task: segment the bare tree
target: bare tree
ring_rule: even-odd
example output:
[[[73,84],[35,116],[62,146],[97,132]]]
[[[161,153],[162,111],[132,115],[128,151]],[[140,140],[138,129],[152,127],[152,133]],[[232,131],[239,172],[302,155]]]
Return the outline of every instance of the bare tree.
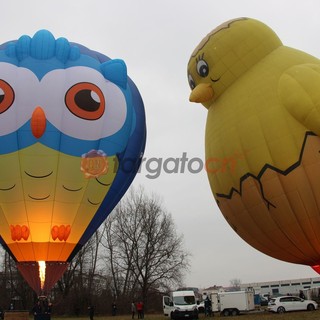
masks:
[[[73,305],[73,309],[83,309],[83,305],[89,305],[96,297],[101,288],[98,288],[95,279],[99,276],[97,267],[99,258],[99,247],[101,234],[98,229],[71,261],[66,271],[57,283],[57,287],[61,295],[61,305]]]
[[[113,278],[114,290],[118,296],[130,296],[134,298],[134,292],[139,292],[142,300],[147,304],[148,293],[153,290],[160,291],[169,287],[181,284],[184,273],[188,269],[189,263],[189,255],[183,247],[183,236],[177,234],[175,225],[171,215],[163,207],[161,202],[156,195],[149,196],[145,193],[143,187],[136,190],[132,188],[128,194],[115,209],[104,225],[104,237],[102,243],[106,250],[107,264]]]
[[[230,285],[232,289],[232,290],[236,291],[240,291],[241,287],[241,280],[236,278],[230,280]]]
[[[98,271],[99,249],[101,241],[101,238],[103,235],[99,228],[93,235],[85,246],[86,247],[87,255],[86,263],[88,276],[88,283],[87,285],[89,293],[93,290],[94,282],[94,278]],[[96,290],[95,286],[94,290]]]
[[[16,263],[10,255],[1,247],[0,251],[0,255],[3,262],[0,268],[0,306],[5,307],[9,307],[11,299],[15,308],[25,308],[25,309],[33,303],[34,294],[31,288],[27,284],[20,273],[17,268]]]

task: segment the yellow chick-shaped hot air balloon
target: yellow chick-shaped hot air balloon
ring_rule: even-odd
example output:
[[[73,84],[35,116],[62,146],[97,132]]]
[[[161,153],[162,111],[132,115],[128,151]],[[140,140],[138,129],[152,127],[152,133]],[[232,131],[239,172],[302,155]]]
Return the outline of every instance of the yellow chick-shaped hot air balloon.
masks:
[[[280,39],[268,26],[254,19],[240,18],[225,23],[216,28],[203,39],[193,52],[188,64],[188,78],[191,89],[190,101],[202,103],[208,110],[206,129],[206,167],[212,192],[225,218],[233,229],[247,242],[258,250],[280,260],[313,266],[320,265],[320,60],[306,53],[283,45]]]

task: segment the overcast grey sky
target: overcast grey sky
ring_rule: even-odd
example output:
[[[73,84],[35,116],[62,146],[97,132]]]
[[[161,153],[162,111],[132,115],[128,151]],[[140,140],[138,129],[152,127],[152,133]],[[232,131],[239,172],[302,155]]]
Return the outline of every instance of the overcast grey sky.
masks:
[[[21,1],[15,0],[5,1],[1,0],[0,43],[17,38],[24,34],[33,35],[38,29],[49,29],[56,38],[62,36],[73,42],[77,42],[112,58],[120,58],[126,61],[129,75],[137,85],[144,101],[147,119],[148,136],[145,154],[146,159],[134,183],[135,186],[143,185],[147,191],[156,193],[163,199],[165,208],[171,212],[179,233],[184,234],[185,245],[192,255],[190,272],[186,275],[185,284],[189,286],[206,287],[213,285],[229,285],[231,279],[238,278],[244,283],[310,277],[318,276],[310,267],[285,263],[266,256],[254,249],[237,236],[224,219],[213,199],[205,172],[192,173],[204,157],[204,135],[207,110],[201,105],[189,103],[188,99],[190,91],[187,79],[186,70],[189,57],[196,46],[207,33],[226,20],[244,16],[258,19],[270,26],[278,35],[284,44],[320,57],[320,43],[319,39],[320,27],[320,0],[271,0],[267,1],[247,0],[198,0],[194,1],[182,0],[60,0],[49,1],[37,0]],[[155,169],[157,163],[149,160],[153,158],[172,158],[187,158],[184,173],[167,173],[163,171],[156,179],[156,173],[148,172],[148,165]]]

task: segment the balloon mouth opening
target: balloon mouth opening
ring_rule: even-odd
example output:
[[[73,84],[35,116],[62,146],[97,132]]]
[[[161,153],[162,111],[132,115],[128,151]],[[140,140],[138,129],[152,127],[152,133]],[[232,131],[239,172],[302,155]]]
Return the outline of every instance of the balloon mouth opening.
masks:
[[[29,261],[25,262],[17,262],[17,267],[24,278],[33,290],[39,295],[48,293],[56,283],[62,276],[68,267],[69,263],[61,261]]]

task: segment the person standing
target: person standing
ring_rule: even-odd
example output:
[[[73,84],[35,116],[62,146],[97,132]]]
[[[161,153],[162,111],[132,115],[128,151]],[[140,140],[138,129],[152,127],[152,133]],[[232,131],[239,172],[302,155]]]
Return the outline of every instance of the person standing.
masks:
[[[138,319],[141,319],[141,305],[140,301],[138,302],[137,302],[136,306],[138,317]]]
[[[32,310],[34,316],[34,320],[40,320],[41,318],[42,311],[41,304],[40,300],[38,300],[36,304],[34,306]]]
[[[114,301],[112,304],[112,316],[116,316],[117,308],[116,304]]]
[[[52,304],[50,301],[46,300],[44,303],[44,319],[47,320],[51,320]]]
[[[301,299],[305,299],[305,296],[302,290],[300,290],[299,296]]]
[[[91,305],[88,307],[90,320],[93,320],[94,314],[94,307],[95,306]]]
[[[137,303],[137,307],[138,319],[142,319],[144,318],[143,303],[144,302],[140,301]]]
[[[135,318],[136,308],[135,302],[133,301],[131,305],[131,307],[132,319],[134,319]]]
[[[207,295],[207,297],[204,302],[205,310],[205,316],[212,316],[212,303],[209,297]]]

